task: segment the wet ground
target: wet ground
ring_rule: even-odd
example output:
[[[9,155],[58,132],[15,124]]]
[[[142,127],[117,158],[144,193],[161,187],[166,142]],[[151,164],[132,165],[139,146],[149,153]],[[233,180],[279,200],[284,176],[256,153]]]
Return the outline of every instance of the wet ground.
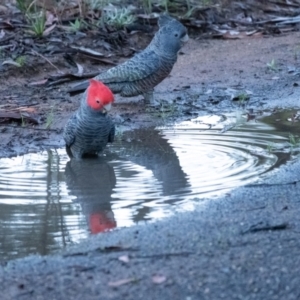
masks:
[[[238,40],[197,40],[191,39],[184,47],[170,76],[157,86],[155,97],[163,104],[155,109],[146,107],[140,97],[123,99],[118,97],[112,113],[120,135],[124,131],[144,126],[156,126],[177,120],[190,119],[209,113],[221,113],[233,111],[238,107],[244,107],[245,111],[259,115],[260,111],[269,107],[290,107],[297,106],[299,89],[298,60],[299,46],[297,42],[299,33],[294,33],[271,38],[253,38]],[[52,147],[60,147],[64,145],[61,136],[63,127],[72,112],[77,109],[80,96],[71,97],[65,92],[69,85],[50,87],[41,86],[31,87],[27,85],[58,73],[44,62],[42,73],[40,65],[34,68],[12,69],[1,74],[3,84],[0,88],[2,97],[1,111],[17,114],[17,119],[8,118],[13,124],[5,122],[6,118],[1,118],[1,129],[2,142],[0,146],[0,158],[24,153],[40,151]],[[93,65],[92,70],[104,69],[104,65],[97,67]],[[27,115],[33,118],[34,122],[26,118]],[[25,117],[20,118],[20,110]]]
[[[297,111],[289,110],[276,113],[265,112],[258,120],[247,121],[247,116],[240,109],[233,113],[222,115],[211,115],[177,123],[170,126],[162,126],[155,128],[136,129],[124,134],[123,138],[117,141],[98,159],[79,161],[69,160],[64,148],[28,154],[16,157],[0,159],[0,217],[1,221],[0,248],[1,262],[31,254],[47,254],[55,252],[95,234],[118,227],[126,227],[171,216],[175,213],[192,210],[209,197],[211,201],[235,188],[268,177],[270,173],[289,161],[296,160],[299,150],[298,138],[299,122],[289,120],[289,115],[297,115]],[[31,232],[35,232],[34,239]]]
[[[299,265],[299,224],[298,220],[299,178],[300,170],[298,162],[290,162],[268,179],[273,184],[252,186],[228,192],[226,196],[196,207],[194,212],[180,212],[165,220],[98,235],[73,250],[70,254],[46,258],[34,257],[5,264],[0,270],[3,299],[98,299],[100,294],[104,299],[145,299],[145,295],[150,295],[147,299],[280,299],[298,299],[300,294],[298,283]],[[292,132],[297,144],[297,110],[299,106],[298,44],[299,32],[275,37],[224,41],[191,39],[184,48],[169,78],[157,87],[155,96],[163,105],[158,108],[146,108],[142,101],[117,99],[113,114],[119,131],[120,141],[134,145],[134,140],[128,139],[126,132],[147,127],[173,125],[164,131],[174,149],[182,150],[185,144],[182,139],[176,143],[172,138],[177,123],[213,115],[221,116],[242,110],[243,118],[250,122],[236,128],[228,126],[222,135],[208,126],[197,138],[193,137],[187,144],[191,153],[197,153],[196,147],[209,137],[209,144],[217,135],[223,144],[226,136],[245,140],[244,130],[253,130],[255,135],[260,132],[258,157],[266,158],[267,170],[291,159],[291,151],[285,151]],[[35,167],[45,169],[49,155],[45,150],[63,146],[61,132],[66,120],[77,107],[78,97],[71,98],[64,92],[67,85],[49,89],[45,87],[34,88],[23,85],[31,81],[41,79],[45,74],[34,75],[33,71],[27,70],[16,79],[15,73],[11,72],[5,84],[1,85],[2,109],[14,111],[20,107],[31,107],[40,125],[5,123],[0,126],[2,142],[0,149],[1,157],[44,150],[34,161]],[[189,181],[189,189],[199,186],[202,177],[197,178],[187,163],[181,166],[187,177],[196,178],[195,182]],[[47,192],[58,191],[60,182],[59,173],[53,172],[58,178],[51,178]],[[65,224],[59,223],[51,241],[62,239],[57,234],[65,229],[65,225],[73,222],[72,217]],[[273,126],[275,141],[265,137],[266,126]],[[152,180],[162,189],[164,180],[156,177],[152,168]],[[33,220],[27,219],[26,223],[36,238],[39,234],[31,225]],[[281,109],[294,107],[283,115],[276,115]],[[258,154],[248,143],[243,142],[250,147],[245,153]],[[261,119],[266,111],[271,117],[262,123]],[[84,209],[78,207],[78,217],[83,219]],[[223,150],[211,149],[212,158]],[[249,182],[242,177],[234,186]],[[22,163],[16,158],[16,163],[22,175]],[[58,151],[65,166],[67,160],[63,153]],[[222,166],[219,162],[215,167],[222,175]],[[6,238],[10,241],[14,234],[13,228]],[[281,156],[274,155],[278,143]],[[23,189],[19,202],[27,198]],[[235,161],[246,160],[242,153]],[[209,167],[203,176],[214,173]],[[32,218],[36,212],[31,212],[32,206],[27,206]],[[46,205],[44,198],[37,210]],[[9,250],[12,254],[18,256],[18,250]],[[21,224],[17,232],[27,228]],[[9,172],[9,168],[2,165],[2,170]],[[146,168],[134,171],[145,173]],[[57,220],[62,213],[57,210]],[[43,238],[47,239],[45,227]],[[23,214],[19,209],[15,215]],[[42,217],[41,223],[48,225]],[[198,192],[193,197],[200,198]],[[68,194],[63,190],[62,197]],[[54,160],[59,156],[51,155]],[[87,226],[86,218],[82,223]],[[114,220],[109,226],[114,227]]]

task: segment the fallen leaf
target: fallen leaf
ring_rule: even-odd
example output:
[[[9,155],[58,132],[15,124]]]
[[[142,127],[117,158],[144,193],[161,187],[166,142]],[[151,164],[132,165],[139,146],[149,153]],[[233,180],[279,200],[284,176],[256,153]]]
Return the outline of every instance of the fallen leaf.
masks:
[[[3,5],[0,5],[0,12],[6,12],[7,11],[7,7]]]
[[[82,65],[78,64],[80,63],[75,62],[78,70],[77,74],[78,76],[82,76],[83,74],[83,70],[84,70]]]
[[[0,39],[2,39],[5,35],[5,31],[2,29],[0,32]]]
[[[117,281],[109,282],[108,285],[112,287],[117,287],[122,285],[127,284],[131,282],[136,281],[136,279],[134,278],[129,278],[127,279],[122,279]]]
[[[45,85],[43,84],[47,83],[48,79],[44,79],[44,80],[37,81],[29,83],[28,86]]]
[[[118,259],[123,262],[126,263],[128,263],[130,260],[128,255],[122,255],[124,256],[120,256]]]
[[[45,25],[48,26],[46,25],[51,25],[58,20],[57,17],[54,16],[50,11],[46,11],[46,20]]]
[[[49,27],[46,29],[45,30],[43,33],[43,37],[44,37],[50,34],[50,33],[56,26],[56,24],[53,24],[53,25]]]
[[[162,275],[153,275],[152,278],[153,283],[158,284],[160,284],[166,281],[166,277]]]
[[[20,67],[22,66],[18,63],[10,59],[5,61],[1,64],[4,65],[8,64],[13,65],[19,67]]]
[[[15,109],[21,112],[34,113],[36,113],[36,108],[32,107],[20,107]]]
[[[83,47],[71,46],[71,48],[76,50],[82,53],[94,55],[92,56],[103,57],[104,57],[104,54],[97,51],[93,50],[89,48]]]

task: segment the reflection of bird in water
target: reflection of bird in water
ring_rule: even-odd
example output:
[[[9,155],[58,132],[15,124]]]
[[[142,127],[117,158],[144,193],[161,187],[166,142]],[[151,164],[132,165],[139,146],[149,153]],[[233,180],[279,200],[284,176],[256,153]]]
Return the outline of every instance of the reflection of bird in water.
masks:
[[[123,157],[152,171],[154,176],[162,185],[163,196],[185,194],[190,190],[190,185],[188,181],[187,176],[183,171],[180,165],[180,163],[175,151],[169,143],[167,139],[165,139],[159,131],[148,129],[138,129],[131,133],[128,133],[129,138],[127,140],[131,141],[122,141],[122,146],[118,154],[119,156]]]
[[[113,189],[116,184],[116,179],[113,167],[106,162],[104,158],[100,157],[96,159],[89,159],[80,161],[73,159],[67,163],[65,171],[66,183],[70,193],[71,194],[77,197],[77,201],[81,204],[83,212],[87,219],[91,233],[93,234],[117,227],[113,212],[111,208],[111,197]]]

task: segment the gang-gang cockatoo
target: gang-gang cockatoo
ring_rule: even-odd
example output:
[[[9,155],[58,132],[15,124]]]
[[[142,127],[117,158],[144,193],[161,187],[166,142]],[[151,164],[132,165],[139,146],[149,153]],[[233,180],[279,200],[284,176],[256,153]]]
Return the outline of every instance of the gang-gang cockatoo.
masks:
[[[162,15],[158,21],[159,29],[148,46],[142,51],[127,61],[104,72],[93,78],[101,81],[109,87],[114,94],[119,94],[125,97],[130,97],[142,94],[146,103],[155,104],[153,95],[154,87],[166,78],[170,73],[177,60],[178,53],[182,46],[188,39],[187,29],[181,23],[175,19],[166,15]],[[74,94],[86,89],[88,85],[87,80],[72,87],[68,92]]]
[[[89,86],[82,98],[79,109],[72,115],[65,126],[63,136],[66,143],[66,149],[69,156],[79,159],[86,155],[96,155],[104,149],[107,143],[113,143],[115,132],[115,128],[111,119],[107,114],[114,100],[114,96],[111,90],[101,82],[91,78]]]

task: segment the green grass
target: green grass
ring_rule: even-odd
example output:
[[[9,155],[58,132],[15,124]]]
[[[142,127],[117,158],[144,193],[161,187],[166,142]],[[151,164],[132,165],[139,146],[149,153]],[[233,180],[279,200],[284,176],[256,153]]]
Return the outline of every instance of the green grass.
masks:
[[[33,10],[33,5],[35,1],[33,0],[16,0],[16,5],[19,10],[23,13],[25,14],[26,13],[31,10]]]
[[[76,22],[70,22],[70,30],[76,32],[82,29],[84,29],[85,26],[84,21],[81,20],[77,18],[75,21]]]
[[[48,129],[50,128],[53,123],[54,117],[53,107],[51,107],[51,110],[47,116],[46,121],[45,128]]]
[[[89,8],[90,9],[94,11],[95,10],[101,10],[111,2],[108,0],[85,0]]]
[[[20,67],[23,67],[26,63],[26,57],[24,56],[20,56],[16,58],[15,61]]]
[[[143,9],[146,14],[151,14],[152,12],[152,0],[142,0],[142,5]]]
[[[22,114],[21,115],[21,126],[24,127],[26,126],[26,121]]]
[[[290,133],[289,136],[289,143],[291,146],[292,147],[296,147],[300,146],[300,138],[296,136],[295,135]]]
[[[272,59],[272,61],[268,63],[267,62],[267,67],[271,70],[276,72],[277,70],[278,72],[277,64],[275,60],[276,59]]]
[[[168,118],[169,118],[180,112],[180,107],[178,106],[174,103],[164,103],[161,100],[157,111],[156,107],[153,115],[158,118],[159,118],[163,121],[166,122]],[[154,108],[150,107],[148,111],[148,112],[152,112]]]
[[[269,154],[273,152],[276,147],[275,146],[274,142],[269,142],[267,146],[267,151]]]
[[[239,102],[244,103],[244,102],[249,100],[250,96],[245,92],[240,94],[239,93],[238,98],[237,96]]]
[[[119,29],[134,22],[136,18],[132,14],[130,9],[126,8],[122,8],[118,9],[116,8],[114,9],[105,11],[104,16],[102,17],[104,17],[103,21],[107,24],[115,27]]]
[[[30,24],[30,32],[34,34],[34,35],[38,37],[42,37],[44,33],[46,26],[46,18],[45,13],[46,12],[42,11],[41,12],[34,15],[28,15],[28,20]]]

